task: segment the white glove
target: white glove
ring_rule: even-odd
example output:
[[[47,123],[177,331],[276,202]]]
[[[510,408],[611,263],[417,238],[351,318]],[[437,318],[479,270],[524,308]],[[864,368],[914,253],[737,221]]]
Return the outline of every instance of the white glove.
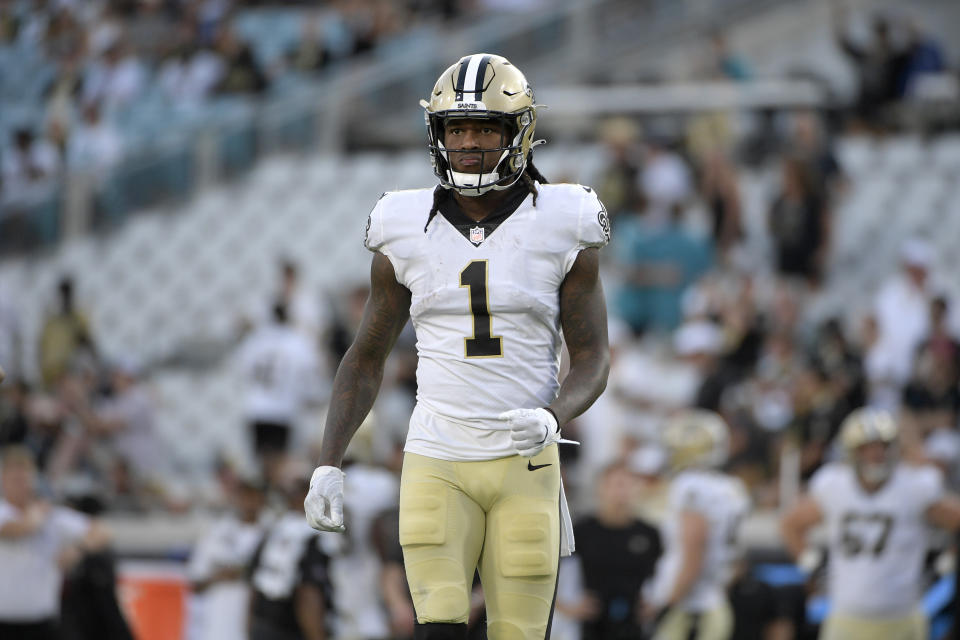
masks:
[[[343,521],[343,485],[344,473],[338,468],[331,466],[319,466],[314,471],[311,478],[309,491],[304,501],[304,508],[307,521],[312,528],[322,531],[344,532],[345,528]]]
[[[514,448],[518,454],[524,457],[532,457],[536,455],[549,445],[560,440],[559,427],[556,419],[551,412],[543,408],[535,409],[515,409],[500,414],[499,419],[506,420],[509,425]]]

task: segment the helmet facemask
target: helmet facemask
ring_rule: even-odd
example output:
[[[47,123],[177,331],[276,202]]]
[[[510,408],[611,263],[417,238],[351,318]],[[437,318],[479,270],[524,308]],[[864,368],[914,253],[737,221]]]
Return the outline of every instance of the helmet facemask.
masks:
[[[443,187],[453,189],[464,196],[479,196],[491,190],[501,190],[509,188],[519,180],[528,163],[523,141],[530,136],[533,121],[532,108],[517,114],[486,111],[468,111],[452,110],[435,113],[425,112],[428,135],[428,146],[434,171]],[[472,149],[463,151],[480,154],[481,172],[474,173],[454,171],[449,154],[461,151],[447,148],[444,143],[445,135],[445,124],[450,120],[460,119],[497,121],[502,129],[501,142],[497,147],[486,149]],[[497,163],[490,171],[485,170],[490,155],[498,156]]]

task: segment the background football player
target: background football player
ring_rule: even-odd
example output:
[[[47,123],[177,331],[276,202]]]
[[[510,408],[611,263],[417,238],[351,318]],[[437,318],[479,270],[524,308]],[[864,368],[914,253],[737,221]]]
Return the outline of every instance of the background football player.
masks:
[[[365,246],[374,252],[370,294],[359,331],[336,373],[318,466],[305,504],[309,522],[318,529],[342,530],[343,473],[339,469],[346,445],[370,409],[381,383],[385,359],[409,317],[418,335],[417,404],[411,417],[401,478],[399,530],[406,571],[416,614],[415,638],[466,638],[472,578],[479,569],[486,604],[488,636],[492,638],[548,638],[560,555],[572,551],[572,534],[561,486],[557,445],[562,425],[588,408],[605,387],[609,364],[604,295],[598,275],[598,249],[609,241],[609,223],[603,206],[590,188],[574,185],[548,185],[530,161],[538,106],[523,74],[507,60],[494,54],[467,55],[442,73],[424,105],[431,158],[439,187],[383,194],[368,219]],[[562,330],[570,356],[569,374],[558,382]]]
[[[960,500],[944,492],[940,472],[934,467],[909,465],[897,459],[899,428],[890,414],[881,410],[859,409],[844,419],[839,436],[849,459],[845,462],[827,464],[812,477],[807,492],[784,516],[780,526],[786,547],[803,566],[814,565],[807,547],[808,532],[822,521],[826,526],[828,557],[828,592],[832,607],[820,635],[823,640],[892,638],[918,640],[927,638],[927,621],[919,608],[922,572],[927,545],[927,524],[954,531],[960,528]]]
[[[654,640],[726,640],[732,634],[733,618],[726,591],[737,552],[736,546],[739,525],[750,509],[749,497],[741,481],[718,470],[728,459],[729,429],[721,417],[709,411],[692,410],[680,413],[669,421],[663,430],[662,437],[674,474],[669,489],[667,511],[663,526],[664,554],[658,564],[648,603],[650,617],[656,619]]]

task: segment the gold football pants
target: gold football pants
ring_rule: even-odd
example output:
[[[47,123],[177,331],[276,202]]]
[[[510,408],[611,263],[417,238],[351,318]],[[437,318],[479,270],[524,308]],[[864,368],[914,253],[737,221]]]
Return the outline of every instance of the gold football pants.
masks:
[[[654,640],[729,640],[733,631],[733,615],[729,604],[725,602],[719,607],[700,613],[685,612],[677,607],[670,610],[659,625],[654,635]]]
[[[454,462],[405,453],[401,481],[399,531],[406,571],[418,622],[463,623],[468,621],[471,588],[475,571],[479,569],[486,604],[488,636],[491,640],[544,639],[549,624],[556,587],[560,539],[559,518],[560,475],[557,445],[552,445],[533,458],[514,456],[486,461]]]
[[[926,640],[928,635],[926,618],[922,612],[918,611],[913,614],[898,618],[884,619],[856,617],[837,613],[829,615],[824,623],[819,636],[819,640]]]

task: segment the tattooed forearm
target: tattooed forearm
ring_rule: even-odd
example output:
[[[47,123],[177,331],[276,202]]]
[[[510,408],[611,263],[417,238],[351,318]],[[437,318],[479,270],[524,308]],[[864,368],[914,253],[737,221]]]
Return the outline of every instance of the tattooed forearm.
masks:
[[[606,386],[609,369],[609,347],[608,342],[606,308],[602,286],[599,277],[599,253],[597,249],[590,248],[581,251],[574,265],[561,286],[560,295],[560,310],[562,327],[570,358],[570,369],[559,390],[557,399],[550,405],[561,426],[582,413],[597,399]]]
[[[382,254],[375,254],[371,272],[371,291],[356,338],[342,360],[334,380],[321,448],[319,465],[340,466],[343,455],[353,435],[372,407],[381,384],[385,361],[409,316],[410,292],[396,281],[392,265]]]

